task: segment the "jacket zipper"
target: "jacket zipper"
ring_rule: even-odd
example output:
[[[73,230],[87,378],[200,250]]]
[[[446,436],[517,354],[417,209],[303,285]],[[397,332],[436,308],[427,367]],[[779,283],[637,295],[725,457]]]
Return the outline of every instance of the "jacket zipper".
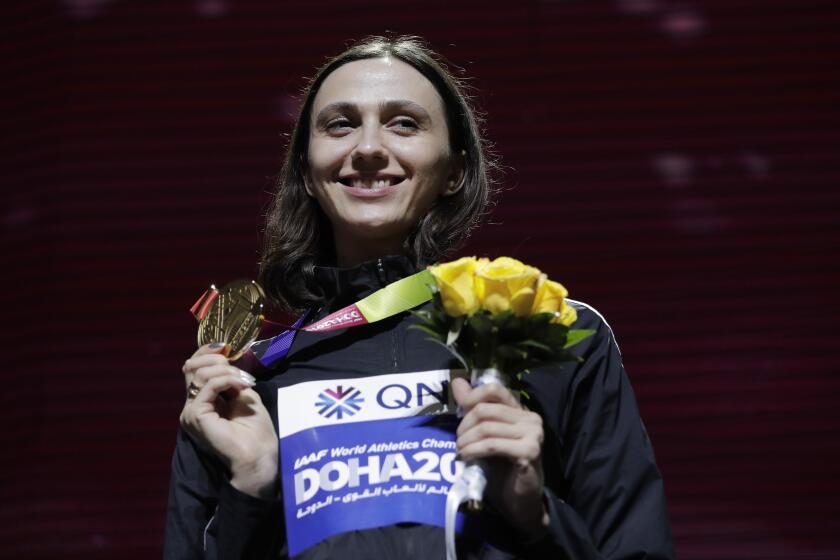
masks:
[[[376,264],[376,270],[378,279],[380,283],[380,287],[384,287],[386,284],[386,276],[383,262],[381,258],[378,258]]]
[[[397,349],[398,337],[395,329],[392,329],[390,334],[391,344],[392,372],[396,373],[398,369]],[[376,268],[377,274],[381,287],[387,286],[387,279],[382,259],[378,258],[376,264]]]

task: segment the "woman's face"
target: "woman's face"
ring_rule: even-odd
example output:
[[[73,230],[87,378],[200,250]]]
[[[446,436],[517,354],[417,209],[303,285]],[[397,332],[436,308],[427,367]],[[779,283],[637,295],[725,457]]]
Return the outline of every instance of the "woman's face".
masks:
[[[336,69],[324,81],[314,100],[309,141],[307,191],[316,198],[331,222],[339,258],[342,245],[353,243],[368,243],[398,248],[412,228],[431,207],[438,197],[455,192],[460,184],[461,165],[451,153],[443,102],[433,85],[415,69],[398,59],[378,58],[351,62]]]

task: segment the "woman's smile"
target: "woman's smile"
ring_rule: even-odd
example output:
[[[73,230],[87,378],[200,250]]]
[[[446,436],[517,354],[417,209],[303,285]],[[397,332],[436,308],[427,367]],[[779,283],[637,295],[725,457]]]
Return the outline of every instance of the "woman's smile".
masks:
[[[384,196],[396,191],[399,186],[404,182],[405,176],[382,175],[366,176],[355,174],[338,178],[338,181],[350,195],[364,198]]]

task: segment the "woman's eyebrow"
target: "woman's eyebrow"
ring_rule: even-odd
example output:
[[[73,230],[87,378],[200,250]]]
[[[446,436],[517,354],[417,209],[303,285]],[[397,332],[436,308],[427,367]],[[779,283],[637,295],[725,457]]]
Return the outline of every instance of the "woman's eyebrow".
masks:
[[[327,105],[320,110],[317,115],[315,121],[316,126],[322,125],[330,115],[336,113],[344,113],[357,111],[357,106],[351,102],[334,102]]]
[[[431,117],[427,110],[424,107],[417,103],[406,99],[397,99],[395,100],[390,100],[380,103],[380,110],[390,112],[395,112],[401,110],[411,112],[423,119],[431,122]]]

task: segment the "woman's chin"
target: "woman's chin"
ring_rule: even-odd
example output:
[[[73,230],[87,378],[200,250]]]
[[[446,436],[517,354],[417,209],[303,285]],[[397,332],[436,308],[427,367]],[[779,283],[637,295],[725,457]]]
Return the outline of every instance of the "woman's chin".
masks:
[[[379,256],[401,252],[405,240],[408,235],[410,228],[400,221],[381,219],[371,219],[369,220],[359,220],[346,224],[342,227],[335,230],[334,235],[336,249],[340,252],[344,249],[350,249],[354,252],[358,251],[369,252],[374,256]]]
[[[370,240],[395,238],[401,240],[407,234],[410,228],[401,220],[397,220],[386,217],[372,217],[354,220],[341,229],[348,234],[361,239],[368,239]]]

